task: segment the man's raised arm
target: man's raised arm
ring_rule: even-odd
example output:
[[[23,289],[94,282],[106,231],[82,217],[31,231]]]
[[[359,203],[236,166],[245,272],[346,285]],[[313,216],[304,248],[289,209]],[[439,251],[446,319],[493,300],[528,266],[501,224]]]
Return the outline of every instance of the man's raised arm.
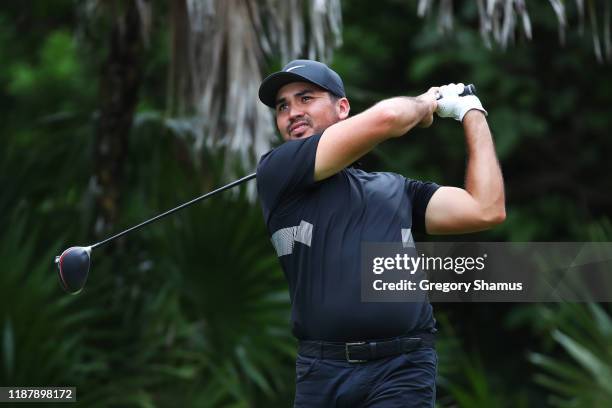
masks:
[[[326,129],[321,137],[317,150],[315,164],[315,180],[321,180],[330,177],[349,165],[370,151],[379,143],[390,138],[401,136],[417,125],[425,127],[431,125],[433,118],[433,113],[436,109],[436,88],[431,88],[428,92],[417,97],[399,97],[383,100],[360,114],[336,123]]]
[[[484,113],[477,109],[473,109],[465,113],[462,121],[466,140],[468,155],[468,162],[466,172],[465,189],[450,187],[440,187],[434,194],[429,202],[425,215],[426,231],[431,234],[442,234],[465,233],[484,230],[505,221],[505,199],[503,179],[499,163],[497,159],[491,134]]]

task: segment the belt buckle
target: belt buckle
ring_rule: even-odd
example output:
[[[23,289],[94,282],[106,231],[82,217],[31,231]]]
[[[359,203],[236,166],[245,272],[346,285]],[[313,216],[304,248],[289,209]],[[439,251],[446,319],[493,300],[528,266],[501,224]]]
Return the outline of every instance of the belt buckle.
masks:
[[[349,347],[349,346],[358,345],[362,345],[366,344],[365,340],[360,342],[349,342],[345,343],[345,355],[347,362],[352,363],[363,363],[368,361],[369,360],[364,360],[352,359],[350,358]]]

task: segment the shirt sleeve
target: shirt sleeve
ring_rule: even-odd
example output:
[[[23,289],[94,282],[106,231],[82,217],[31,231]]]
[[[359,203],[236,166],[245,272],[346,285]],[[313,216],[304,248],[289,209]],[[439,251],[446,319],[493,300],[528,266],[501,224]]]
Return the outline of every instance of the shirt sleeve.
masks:
[[[432,196],[440,186],[433,182],[424,182],[410,179],[406,179],[406,190],[412,205],[412,221],[413,229],[420,232],[426,232],[425,225],[425,213],[429,202]]]
[[[282,201],[290,196],[315,184],[314,175],[314,168],[317,149],[321,134],[317,134],[305,139],[288,141],[262,156],[257,168],[257,185],[258,195],[262,205],[266,219],[269,215]]]

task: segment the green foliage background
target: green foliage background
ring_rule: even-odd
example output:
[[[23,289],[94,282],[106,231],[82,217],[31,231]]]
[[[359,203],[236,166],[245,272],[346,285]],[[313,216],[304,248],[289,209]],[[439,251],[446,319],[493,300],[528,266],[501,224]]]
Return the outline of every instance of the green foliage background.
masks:
[[[107,53],[105,20],[83,22],[72,1],[34,1],[0,8],[0,232],[0,357],[0,386],[77,386],[79,406],[164,406],[283,407],[292,404],[295,343],[289,332],[289,301],[284,278],[266,234],[259,207],[247,200],[245,192],[226,194],[148,228],[95,253],[88,288],[78,297],[67,296],[60,290],[52,263],[54,255],[70,245],[95,242],[96,210],[92,189],[94,134],[99,113],[98,88],[100,66]],[[387,96],[419,94],[431,86],[452,82],[475,83],[489,116],[507,186],[507,221],[493,231],[456,239],[514,241],[610,241],[612,236],[610,182],[612,149],[610,104],[612,69],[595,61],[589,36],[570,31],[566,46],[559,45],[555,16],[546,2],[529,2],[535,32],[532,43],[520,38],[509,50],[485,49],[478,33],[475,2],[467,2],[456,11],[455,31],[450,35],[438,34],[435,18],[418,19],[413,1],[344,1],[344,45],[336,53],[332,66],[343,76],[354,113]],[[479,304],[434,304],[441,331],[438,405],[442,407],[612,406],[612,328],[609,305]],[[185,142],[165,125],[166,96],[163,88],[169,67],[168,32],[163,8],[155,23],[151,45],[142,57],[143,81],[135,122],[131,133],[117,229],[132,225],[218,184],[219,158],[206,175],[190,157]],[[451,121],[438,121],[428,130],[416,130],[403,138],[385,143],[362,161],[367,169],[387,170],[448,185],[462,185],[466,155],[459,125]]]

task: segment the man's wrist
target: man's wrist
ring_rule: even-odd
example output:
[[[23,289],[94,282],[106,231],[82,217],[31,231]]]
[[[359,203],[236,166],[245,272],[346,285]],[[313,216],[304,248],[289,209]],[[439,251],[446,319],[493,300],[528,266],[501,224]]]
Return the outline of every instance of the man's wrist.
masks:
[[[414,98],[420,115],[422,119],[425,119],[432,115],[436,111],[437,103],[435,99],[427,94],[423,94]]]
[[[456,119],[462,122],[466,114],[470,111],[476,109],[482,112],[486,117],[487,113],[482,104],[477,96],[473,95],[466,95],[468,96],[459,97],[458,104],[457,108],[459,109],[457,113],[458,113],[458,117]]]
[[[436,108],[437,104],[434,98],[427,97],[427,93],[419,96],[415,98],[416,106],[420,118],[417,126],[422,127],[428,127],[432,124],[433,118],[433,114]]]
[[[484,113],[484,112],[477,108],[472,108],[467,111],[464,116],[462,122],[464,126],[468,126],[472,123],[477,123],[482,121],[486,121],[486,117]]]

